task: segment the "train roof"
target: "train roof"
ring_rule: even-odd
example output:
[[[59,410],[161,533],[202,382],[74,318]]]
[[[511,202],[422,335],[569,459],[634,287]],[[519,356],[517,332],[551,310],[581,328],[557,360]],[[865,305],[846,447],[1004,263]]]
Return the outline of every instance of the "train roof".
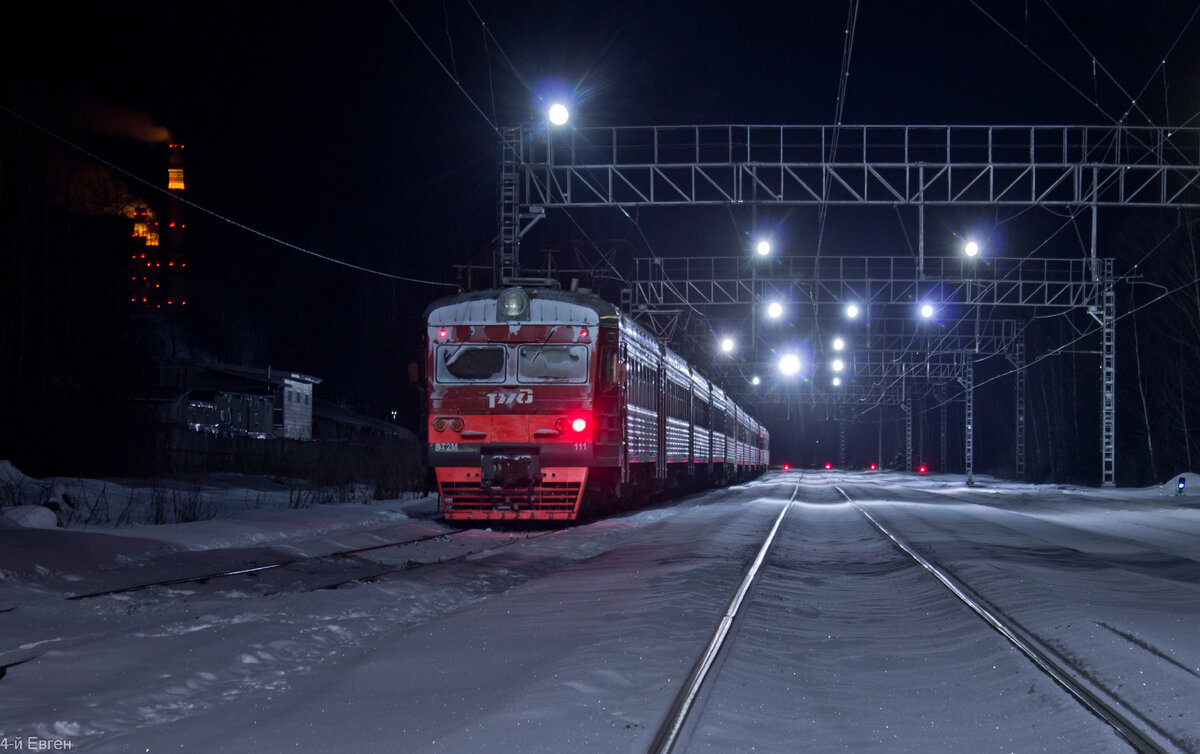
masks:
[[[608,319],[620,319],[621,313],[615,305],[592,293],[580,291],[564,291],[547,287],[525,286],[511,286],[467,292],[442,298],[432,303],[425,311],[425,320],[431,324],[451,324],[468,321],[506,323],[495,319],[495,308],[490,304],[506,291],[518,288],[528,296],[533,310],[541,314],[533,321],[578,321],[579,308],[592,311],[595,318],[592,324]]]

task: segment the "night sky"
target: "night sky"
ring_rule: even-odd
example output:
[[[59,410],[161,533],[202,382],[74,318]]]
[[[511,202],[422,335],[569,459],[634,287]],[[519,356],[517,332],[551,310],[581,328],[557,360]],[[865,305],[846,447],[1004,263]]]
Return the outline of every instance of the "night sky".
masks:
[[[0,20],[4,133],[69,142],[133,175],[121,178],[149,199],[165,179],[165,137],[185,144],[188,201],[189,251],[206,286],[189,338],[217,357],[321,375],[324,395],[380,417],[407,399],[405,366],[419,352],[419,315],[430,300],[451,290],[428,283],[456,281],[454,265],[489,264],[497,222],[498,127],[540,119],[539,95],[566,88],[574,94],[573,122],[580,125],[833,124],[850,3],[726,3],[700,12],[694,2],[395,2],[345,3],[39,3],[8,7]],[[1195,2],[1045,2],[1038,0],[867,2],[858,7],[842,119],[845,124],[1071,124],[1197,125],[1200,108],[1200,27]],[[723,209],[639,212],[639,228],[617,212],[597,211],[546,219],[524,241],[525,260],[579,240],[578,221],[592,238],[625,239],[638,254],[736,254],[749,218]],[[865,245],[905,254],[910,233],[890,213],[878,223],[842,209],[830,213],[825,252],[855,254]],[[815,208],[760,210],[760,217],[775,213],[794,254],[815,243]],[[403,282],[322,261],[264,236],[354,265],[429,282]],[[937,253],[938,232],[973,219],[952,209],[930,221],[931,253]],[[1060,257],[1079,254],[1079,238],[1061,238]],[[1031,218],[1028,243],[1039,243],[1040,222]]]

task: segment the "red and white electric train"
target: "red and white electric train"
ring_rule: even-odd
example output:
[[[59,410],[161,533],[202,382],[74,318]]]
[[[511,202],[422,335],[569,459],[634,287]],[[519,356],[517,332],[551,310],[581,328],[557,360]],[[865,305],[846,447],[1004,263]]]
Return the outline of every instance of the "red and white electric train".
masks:
[[[435,470],[442,512],[448,520],[573,519],[585,514],[646,503],[663,493],[724,484],[763,473],[768,465],[768,432],[705,377],[612,305],[594,294],[525,285],[460,294],[439,300],[427,309],[428,462]]]

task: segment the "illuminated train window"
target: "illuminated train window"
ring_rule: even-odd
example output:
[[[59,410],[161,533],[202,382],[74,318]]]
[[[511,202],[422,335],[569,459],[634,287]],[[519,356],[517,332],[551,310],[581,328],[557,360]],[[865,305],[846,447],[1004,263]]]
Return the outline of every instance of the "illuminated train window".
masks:
[[[578,345],[523,345],[518,350],[518,381],[526,383],[586,383],[588,379],[588,350],[586,346]]]
[[[468,382],[501,383],[505,378],[505,347],[496,345],[477,346],[471,345],[459,345],[455,346],[443,346],[438,349],[436,359],[436,373],[437,381],[443,383]]]

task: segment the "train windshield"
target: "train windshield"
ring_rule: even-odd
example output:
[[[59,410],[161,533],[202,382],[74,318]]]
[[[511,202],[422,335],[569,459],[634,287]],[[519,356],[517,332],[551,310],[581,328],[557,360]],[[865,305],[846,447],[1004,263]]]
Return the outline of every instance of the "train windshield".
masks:
[[[518,381],[528,383],[586,383],[588,378],[588,347],[583,345],[523,345],[518,350]]]
[[[438,349],[436,361],[436,373],[438,382],[446,383],[461,382],[475,382],[496,383],[503,382],[505,378],[505,347],[498,345],[465,345],[443,346]]]

